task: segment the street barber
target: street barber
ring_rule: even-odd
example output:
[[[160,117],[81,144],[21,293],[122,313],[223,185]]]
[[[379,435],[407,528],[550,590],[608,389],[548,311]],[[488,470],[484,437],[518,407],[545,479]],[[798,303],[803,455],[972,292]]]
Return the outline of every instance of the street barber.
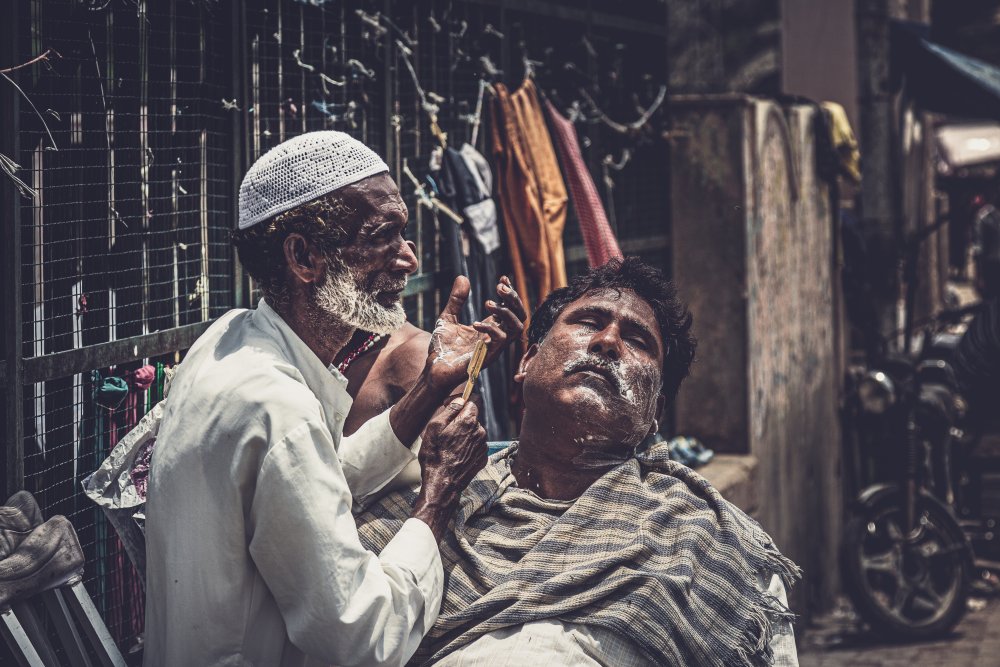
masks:
[[[457,315],[468,295],[469,282],[460,276],[437,324],[419,381],[396,405],[363,425],[351,439],[340,439],[351,402],[344,377],[331,363],[357,328],[386,334],[405,323],[400,296],[418,261],[403,236],[408,212],[384,162],[367,147],[342,132],[305,133],[270,150],[250,168],[240,188],[238,229],[233,236],[241,261],[264,297],[255,310],[230,310],[194,343],[173,380],[153,454],[146,511],[147,583],[145,666],[405,664],[439,614],[443,574],[438,545],[464,486],[485,463],[485,438],[473,403],[445,399],[465,378],[466,365],[478,339],[488,342],[487,364],[522,333],[524,312],[518,295],[505,283],[486,306],[489,316],[469,327],[458,324]],[[376,555],[362,548],[351,512],[352,500],[374,492],[419,455],[422,471],[422,489],[399,533]]]
[[[798,568],[780,553],[762,529],[695,472],[671,459],[665,443],[638,452],[638,444],[657,430],[656,417],[674,397],[691,364],[695,349],[690,318],[663,273],[635,258],[614,261],[573,279],[568,287],[554,290],[534,313],[528,335],[529,346],[514,379],[523,388],[524,412],[518,441],[494,455],[463,492],[461,504],[441,546],[446,582],[441,614],[413,659],[412,665],[518,667],[693,665],[793,667],[798,664],[784,587],[798,576]],[[376,549],[397,535],[416,495],[405,490],[376,499],[358,518],[362,543]]]

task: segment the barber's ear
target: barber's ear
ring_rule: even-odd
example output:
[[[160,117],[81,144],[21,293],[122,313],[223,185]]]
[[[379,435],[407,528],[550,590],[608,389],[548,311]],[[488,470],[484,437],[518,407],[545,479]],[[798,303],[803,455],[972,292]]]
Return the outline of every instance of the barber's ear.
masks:
[[[326,269],[326,260],[324,255],[315,244],[311,242],[302,235],[297,233],[290,233],[283,242],[283,250],[287,267],[293,276],[303,283],[315,283],[321,278]]]
[[[523,382],[527,370],[538,351],[538,344],[531,344],[521,359],[517,371],[513,377],[514,382],[519,384]]]

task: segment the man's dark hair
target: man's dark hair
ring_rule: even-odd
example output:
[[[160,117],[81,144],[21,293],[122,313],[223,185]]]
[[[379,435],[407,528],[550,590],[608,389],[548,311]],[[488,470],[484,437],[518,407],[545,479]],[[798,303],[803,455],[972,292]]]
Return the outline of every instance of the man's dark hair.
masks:
[[[697,343],[691,332],[692,317],[678,297],[675,286],[659,270],[635,257],[629,257],[622,260],[614,260],[573,278],[568,286],[552,291],[533,314],[528,333],[528,344],[538,344],[543,340],[565,308],[571,303],[589,293],[599,290],[630,290],[649,304],[655,315],[665,349],[663,368],[663,394],[670,399],[674,397],[682,381],[688,374],[694,358]]]
[[[256,283],[262,294],[272,306],[281,305],[288,296],[286,288],[286,263],[283,246],[285,240],[291,233],[298,233],[321,248],[331,257],[346,240],[345,223],[354,212],[338,195],[331,194],[306,203],[243,230],[233,231],[232,240],[238,252],[240,262]]]

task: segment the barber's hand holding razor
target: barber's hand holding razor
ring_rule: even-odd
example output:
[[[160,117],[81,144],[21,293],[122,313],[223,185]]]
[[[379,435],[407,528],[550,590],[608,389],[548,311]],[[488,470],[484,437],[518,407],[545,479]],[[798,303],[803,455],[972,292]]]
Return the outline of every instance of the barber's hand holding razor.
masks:
[[[472,382],[479,368],[493,362],[509,344],[521,338],[527,313],[519,297],[506,276],[497,284],[497,297],[484,305],[490,316],[469,326],[459,323],[459,316],[470,292],[469,280],[462,275],[455,279],[449,299],[432,334],[432,341],[424,370],[415,386],[391,409],[389,419],[391,427],[402,444],[408,448],[420,432],[424,433],[420,456],[422,471],[422,489],[412,516],[424,520],[440,540],[462,491],[473,477],[486,464],[486,432],[478,423],[478,408],[471,400],[463,401],[459,395],[443,401],[449,393],[467,381]],[[486,344],[485,354],[474,355],[480,341]]]
[[[453,396],[445,406],[429,423],[424,433],[419,456],[422,472],[422,484],[420,493],[414,506],[412,517],[425,521],[439,541],[442,537],[462,492],[472,479],[485,465],[487,458],[486,431],[478,422],[478,408],[472,400],[462,401],[461,396]]]
[[[505,275],[498,283],[496,297],[483,304],[490,316],[469,325],[459,323],[459,317],[470,291],[469,280],[463,276],[457,276],[454,282],[449,299],[436,324],[432,336],[428,359],[424,371],[424,376],[428,384],[438,390],[449,391],[465,381],[468,364],[473,355],[477,343],[481,340],[486,341],[487,349],[483,367],[493,362],[505,348],[522,336],[526,311],[520,298]]]

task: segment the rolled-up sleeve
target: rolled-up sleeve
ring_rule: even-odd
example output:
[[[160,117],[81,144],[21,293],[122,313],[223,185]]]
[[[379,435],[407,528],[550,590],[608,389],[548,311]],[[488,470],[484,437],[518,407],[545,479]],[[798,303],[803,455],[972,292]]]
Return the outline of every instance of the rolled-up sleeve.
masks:
[[[280,610],[291,641],[305,653],[318,660],[340,665],[402,665],[412,656],[422,638],[436,620],[442,596],[443,571],[437,544],[428,525],[410,518],[379,556],[365,550],[359,541],[351,511],[352,498],[329,432],[322,424],[306,422],[270,448],[259,471],[248,519],[249,553]]]

